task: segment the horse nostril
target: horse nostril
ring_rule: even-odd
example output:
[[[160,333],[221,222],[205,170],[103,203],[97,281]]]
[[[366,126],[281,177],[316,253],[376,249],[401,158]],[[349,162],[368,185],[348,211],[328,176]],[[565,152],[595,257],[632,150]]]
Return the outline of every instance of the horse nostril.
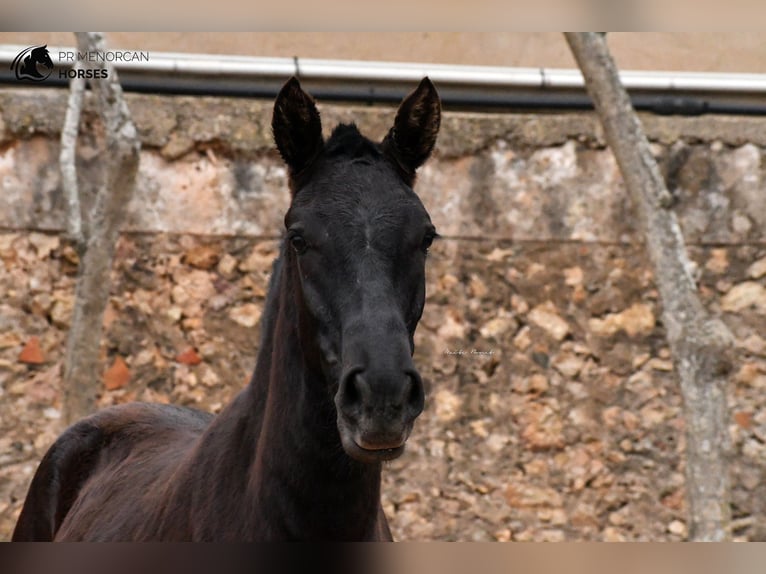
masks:
[[[346,391],[344,399],[348,403],[353,405],[361,402],[361,393],[357,385],[358,383],[358,377],[352,375],[349,379],[345,391]]]
[[[413,416],[417,416],[423,411],[425,399],[422,379],[416,371],[412,371],[407,374],[409,381],[409,390],[407,398],[407,405]]]
[[[343,376],[339,391],[339,405],[344,412],[348,415],[359,411],[367,395],[369,395],[369,389],[367,384],[361,375],[361,369],[352,369]]]

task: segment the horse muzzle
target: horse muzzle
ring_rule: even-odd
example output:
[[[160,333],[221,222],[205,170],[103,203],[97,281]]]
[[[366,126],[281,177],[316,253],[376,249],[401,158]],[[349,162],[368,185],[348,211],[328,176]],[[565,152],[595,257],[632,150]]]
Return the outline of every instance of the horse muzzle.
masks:
[[[349,456],[362,462],[375,462],[395,459],[403,453],[405,444],[411,432],[414,421],[424,408],[424,394],[422,381],[418,373],[412,368],[396,373],[377,373],[361,367],[355,367],[346,370],[342,377],[335,399],[338,427],[343,447]]]

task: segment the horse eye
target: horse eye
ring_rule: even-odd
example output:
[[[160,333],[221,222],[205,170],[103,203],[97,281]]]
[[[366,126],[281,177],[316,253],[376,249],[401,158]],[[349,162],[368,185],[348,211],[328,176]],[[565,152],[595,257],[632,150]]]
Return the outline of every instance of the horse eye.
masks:
[[[424,237],[421,246],[422,250],[427,253],[433,242],[436,236],[435,233],[429,232]]]
[[[294,250],[299,254],[303,254],[306,250],[308,246],[307,243],[303,237],[299,235],[294,235],[290,237],[290,243]]]

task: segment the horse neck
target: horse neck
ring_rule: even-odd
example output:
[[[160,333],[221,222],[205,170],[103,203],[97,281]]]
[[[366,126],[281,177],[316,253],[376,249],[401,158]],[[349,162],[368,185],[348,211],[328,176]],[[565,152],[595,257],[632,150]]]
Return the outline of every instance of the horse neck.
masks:
[[[256,515],[262,517],[265,537],[324,539],[330,540],[361,539],[371,535],[380,502],[380,464],[363,464],[353,460],[343,450],[337,428],[335,407],[328,383],[315,361],[318,354],[312,337],[301,336],[300,301],[296,269],[283,250],[281,264],[275,265],[275,275],[267,300],[269,306],[264,315],[262,345],[253,377],[248,390],[262,418],[249,484]]]

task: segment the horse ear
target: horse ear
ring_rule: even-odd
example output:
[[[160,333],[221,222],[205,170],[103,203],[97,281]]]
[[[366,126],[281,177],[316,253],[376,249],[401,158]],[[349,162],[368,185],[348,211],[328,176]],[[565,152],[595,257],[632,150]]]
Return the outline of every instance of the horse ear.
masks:
[[[275,101],[272,120],[272,129],[275,143],[283,159],[290,169],[291,174],[295,175],[303,170],[317,157],[323,146],[322,130],[320,116],[312,97],[303,91],[298,80],[293,76],[282,88]]]
[[[425,77],[416,89],[403,100],[398,111],[392,128],[382,142],[383,149],[403,170],[405,177],[411,184],[414,180],[415,172],[429,157],[434,147],[439,129],[441,116],[441,104],[437,91],[429,78]]]

